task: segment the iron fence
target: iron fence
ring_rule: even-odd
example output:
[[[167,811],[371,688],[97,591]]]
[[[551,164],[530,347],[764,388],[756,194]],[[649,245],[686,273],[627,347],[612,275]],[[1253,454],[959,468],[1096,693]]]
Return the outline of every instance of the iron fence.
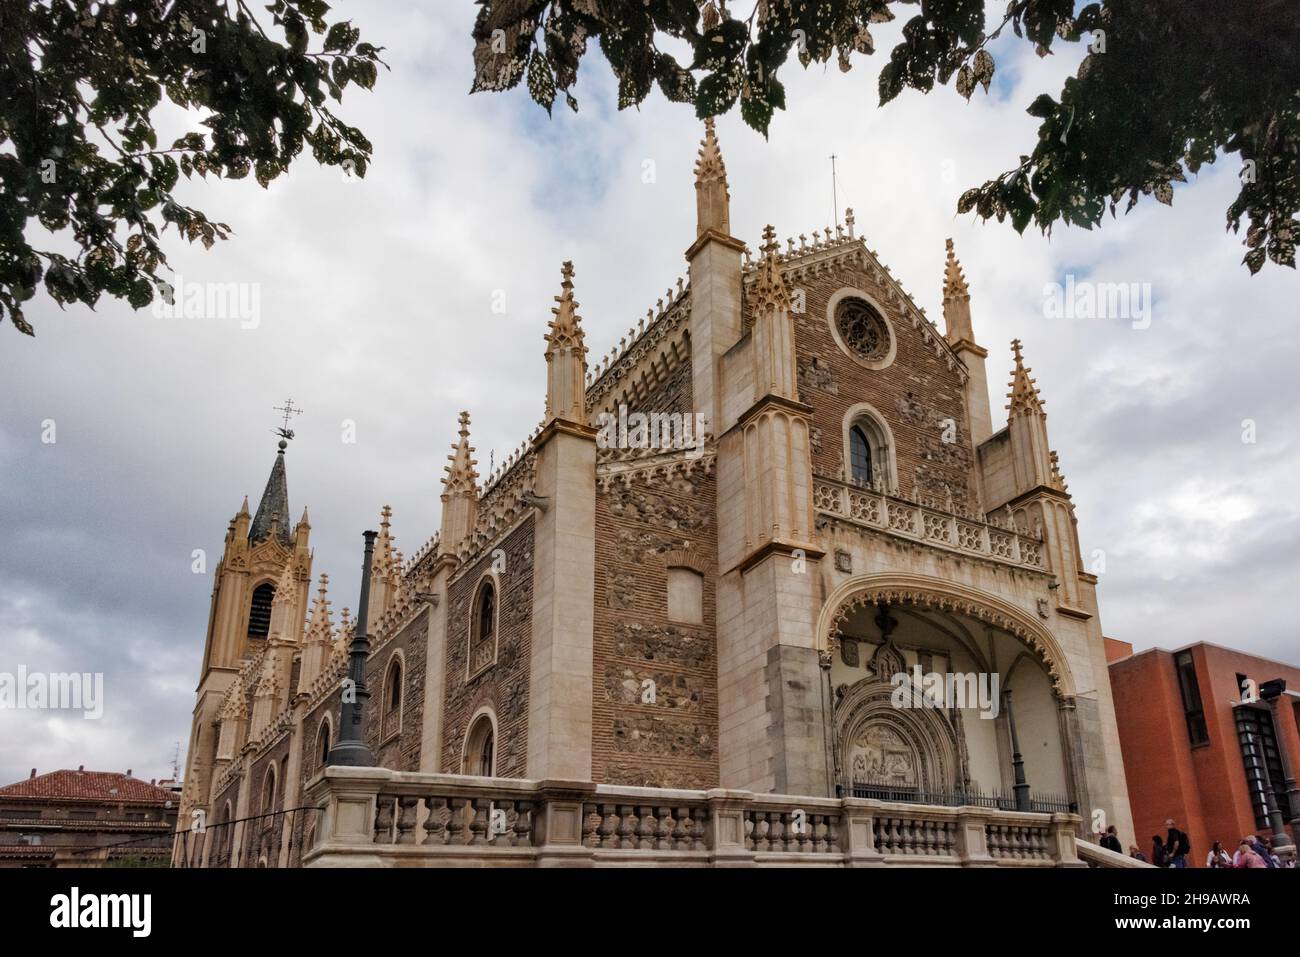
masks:
[[[885,779],[860,779],[847,786],[837,785],[837,796],[905,803],[924,804],[949,807],[972,806],[994,810],[1013,811],[1018,809],[1014,791],[984,790],[974,783],[961,788],[936,789],[903,784]],[[1077,813],[1077,805],[1061,794],[1030,791],[1030,811],[1037,813]]]

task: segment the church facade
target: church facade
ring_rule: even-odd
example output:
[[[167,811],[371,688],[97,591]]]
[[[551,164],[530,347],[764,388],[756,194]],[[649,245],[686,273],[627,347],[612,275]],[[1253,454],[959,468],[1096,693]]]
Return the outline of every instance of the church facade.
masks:
[[[246,502],[231,522],[218,568],[190,743],[181,820],[204,825],[178,837],[175,862],[189,866],[282,866],[344,863],[350,846],[371,864],[378,844],[411,854],[479,847],[522,863],[559,844],[578,859],[649,850],[665,859],[762,859],[777,850],[875,861],[1076,863],[1071,839],[1105,821],[1131,840],[1131,823],[1093,577],[1080,556],[1074,507],[1048,439],[1043,400],[1014,342],[1005,422],[989,408],[986,349],[976,341],[969,288],[950,241],[943,275],[944,331],[925,317],[857,233],[851,209],[842,225],[779,243],[769,226],[756,256],[730,232],[730,187],[711,121],[696,161],[697,233],[685,252],[690,271],[607,358],[589,363],[572,266],[566,262],[545,340],[547,391],[544,420],[498,470],[481,479],[465,412],[442,481],[441,529],[408,559],[397,550],[387,507],[375,545],[368,621],[335,620],[324,574],[314,590],[307,513],[290,529],[284,442],[255,515]],[[377,769],[326,769],[329,748],[337,741],[349,643],[360,623],[369,637],[363,734]]]

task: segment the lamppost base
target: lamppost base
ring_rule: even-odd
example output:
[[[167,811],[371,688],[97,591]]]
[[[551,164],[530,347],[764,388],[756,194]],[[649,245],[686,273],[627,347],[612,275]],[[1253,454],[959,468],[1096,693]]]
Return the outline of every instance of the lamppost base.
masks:
[[[376,767],[376,761],[372,751],[362,742],[341,742],[330,750],[325,761],[325,766],[362,767]]]

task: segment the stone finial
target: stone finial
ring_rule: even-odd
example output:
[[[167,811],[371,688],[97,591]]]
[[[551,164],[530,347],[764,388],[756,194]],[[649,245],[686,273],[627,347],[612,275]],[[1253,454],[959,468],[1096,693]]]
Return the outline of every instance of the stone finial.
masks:
[[[1011,401],[1006,407],[1009,411],[1009,418],[1021,415],[1034,415],[1045,416],[1043,409],[1045,402],[1041,398],[1034,380],[1029,374],[1032,370],[1024,365],[1020,339],[1013,339],[1012,346],[1015,364],[1010,385],[1011,391],[1006,394]]]
[[[946,302],[952,299],[969,299],[969,291],[960,262],[956,258],[952,238],[947,238],[946,243],[946,260],[944,278],[943,297]]]
[[[555,299],[556,305],[552,310],[554,318],[549,324],[546,357],[548,368],[546,405],[547,421],[553,418],[574,422],[585,422],[585,383],[587,370],[585,338],[578,313],[578,304],[573,295],[573,262],[567,261],[562,264],[562,292]]]
[[[476,496],[478,474],[475,469],[478,461],[471,456],[476,449],[469,445],[469,434],[470,415],[468,411],[462,411],[459,416],[459,442],[453,446],[453,453],[447,456],[451,464],[443,468],[447,475],[443,478],[444,496],[469,493]]]
[[[850,239],[855,239],[855,217],[853,207],[848,207],[845,213],[845,221]]]
[[[974,342],[970,304],[969,290],[960,264],[955,255],[953,240],[949,237],[946,241],[946,258],[943,287],[943,311],[945,323],[945,336],[950,345],[962,342]]]
[[[548,344],[546,353],[548,362],[556,351],[567,348],[578,349],[584,358],[587,352],[584,342],[584,335],[577,310],[579,305],[573,296],[573,287],[574,268],[571,261],[565,261],[562,265],[562,273],[561,294],[555,297],[556,306],[551,309],[554,319],[548,323],[549,332],[544,336]]]
[[[328,575],[322,573],[319,580],[318,592],[314,600],[312,612],[308,627],[308,640],[328,643],[332,640],[333,626],[331,618],[330,603],[327,597]]]
[[[779,246],[773,226],[769,224],[763,230],[762,256],[757,268],[757,276],[753,287],[755,315],[770,308],[778,310],[788,311],[791,307],[791,303],[784,279],[777,260],[777,253]]]
[[[705,136],[700,142],[700,148],[695,168],[697,196],[697,236],[711,230],[726,235],[730,234],[729,211],[729,190],[725,167],[716,134],[714,119],[710,117],[705,119]]]

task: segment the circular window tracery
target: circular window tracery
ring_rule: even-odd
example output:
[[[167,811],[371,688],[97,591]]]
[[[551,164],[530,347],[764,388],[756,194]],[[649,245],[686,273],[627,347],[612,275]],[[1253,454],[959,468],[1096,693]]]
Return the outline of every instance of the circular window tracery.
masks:
[[[875,309],[864,300],[854,297],[847,297],[838,304],[835,313],[835,324],[842,342],[862,359],[871,362],[882,361],[889,356],[892,344],[890,331],[885,321]]]

